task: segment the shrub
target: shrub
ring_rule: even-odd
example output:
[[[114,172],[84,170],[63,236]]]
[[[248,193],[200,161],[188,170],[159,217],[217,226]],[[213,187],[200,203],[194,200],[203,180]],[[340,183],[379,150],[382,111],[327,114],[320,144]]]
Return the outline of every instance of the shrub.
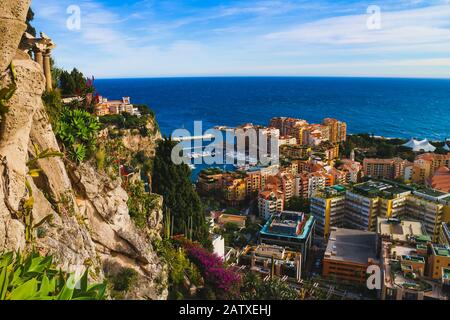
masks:
[[[10,252],[0,255],[0,300],[100,300],[104,299],[106,284],[88,284],[88,270],[86,270],[83,276],[79,279],[78,286],[75,276],[68,274],[56,269],[51,256],[42,257],[37,253],[32,253],[26,256]]]
[[[106,154],[104,146],[100,147],[95,156],[96,156],[97,165],[97,169],[101,171],[103,171],[105,166]]]
[[[147,225],[147,220],[149,215],[154,209],[156,205],[156,195],[145,192],[144,183],[140,180],[136,181],[129,185],[128,190],[129,198],[128,203],[129,213],[131,217],[135,223],[138,227],[143,228]]]
[[[186,276],[191,283],[197,286],[201,285],[201,276],[197,267],[191,263],[184,249],[174,247],[170,240],[164,240],[162,241],[156,241],[154,244],[156,250],[158,254],[164,261],[167,264],[169,273],[169,298],[178,300],[183,299],[185,295],[184,292],[183,283]]]
[[[123,268],[120,272],[113,276],[110,276],[110,281],[112,282],[113,288],[116,291],[120,291],[125,292],[129,291],[136,282],[138,273],[133,269],[129,268]]]
[[[61,115],[63,108],[63,104],[61,98],[60,91],[58,90],[54,90],[52,91],[48,91],[44,92],[42,98],[45,109],[52,125],[53,126],[55,127]]]
[[[198,268],[204,279],[206,285],[210,287],[218,298],[231,297],[235,297],[237,294],[240,286],[241,278],[239,274],[230,269],[225,267],[221,258],[215,254],[210,252],[198,244],[189,241],[182,238],[181,243],[185,249],[190,259]]]
[[[96,140],[100,126],[98,120],[93,116],[87,112],[78,109],[74,110],[65,107],[57,124],[56,133],[58,137],[63,143],[65,147],[69,152],[70,157],[75,161],[79,163],[83,162],[96,148]]]
[[[286,283],[282,281],[278,278],[271,279],[268,281],[263,281],[259,275],[253,272],[249,272],[245,275],[241,289],[241,293],[240,298],[243,300],[295,300],[299,299],[299,295],[296,290],[292,288]]]

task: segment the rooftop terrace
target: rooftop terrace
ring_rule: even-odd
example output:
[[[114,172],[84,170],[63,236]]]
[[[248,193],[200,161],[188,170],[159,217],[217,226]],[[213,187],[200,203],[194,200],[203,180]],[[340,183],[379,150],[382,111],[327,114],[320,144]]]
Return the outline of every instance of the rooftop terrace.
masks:
[[[411,192],[411,190],[403,187],[394,183],[390,183],[383,181],[378,181],[370,180],[370,181],[360,184],[354,186],[353,190],[356,192],[369,197],[375,197],[379,196],[388,198],[392,198],[405,193]]]
[[[394,240],[405,242],[412,240],[412,237],[419,237],[425,235],[421,222],[412,220],[387,219],[379,217],[377,223],[377,231],[380,235],[384,236],[388,236]]]
[[[274,215],[266,224],[261,231],[261,235],[274,235],[289,238],[306,239],[311,231],[312,225],[313,227],[314,218],[313,216],[298,212],[285,211],[278,215]]]
[[[435,255],[445,257],[450,257],[450,247],[442,245],[434,244],[433,243],[432,247],[435,254]]]

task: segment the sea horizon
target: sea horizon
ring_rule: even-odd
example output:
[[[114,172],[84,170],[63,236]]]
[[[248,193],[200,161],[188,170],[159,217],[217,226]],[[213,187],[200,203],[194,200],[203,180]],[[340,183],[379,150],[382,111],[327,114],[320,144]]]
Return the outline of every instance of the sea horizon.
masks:
[[[332,117],[348,123],[348,132],[352,134],[367,133],[385,137],[409,139],[413,137],[434,140],[443,140],[450,137],[450,128],[444,119],[450,112],[450,79],[375,78],[333,77],[174,77],[172,78],[136,78],[96,79],[95,84],[98,94],[111,99],[129,96],[134,104],[145,104],[155,111],[162,133],[169,137],[174,130],[181,128],[192,130],[194,121],[203,121],[203,129],[206,130],[218,125],[235,126],[246,123],[267,125],[272,117],[280,116],[301,118],[313,123],[320,123],[323,118]]]
[[[346,79],[389,79],[412,80],[439,80],[450,81],[450,76],[446,77],[433,77],[425,76],[421,77],[419,76],[415,77],[405,76],[358,76],[354,75],[342,76],[335,76],[331,75],[327,76],[317,75],[172,75],[174,76],[166,75],[159,76],[135,76],[113,77],[95,77],[94,75],[95,80],[130,80],[137,79],[141,80],[152,79],[184,79],[207,78],[309,78]]]

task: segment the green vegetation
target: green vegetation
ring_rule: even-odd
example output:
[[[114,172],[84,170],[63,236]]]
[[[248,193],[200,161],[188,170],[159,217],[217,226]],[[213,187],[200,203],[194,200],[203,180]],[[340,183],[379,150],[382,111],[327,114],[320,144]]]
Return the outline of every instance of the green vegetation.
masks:
[[[378,138],[368,134],[358,134],[356,135],[349,135],[346,142],[343,144],[342,153],[345,157],[349,157],[352,150],[357,149],[356,157],[358,161],[362,161],[364,157],[375,158],[389,158],[398,157],[412,161],[414,160],[415,156],[411,149],[401,146],[408,141],[407,140],[399,139],[390,139]]]
[[[202,281],[201,276],[196,266],[188,258],[184,249],[180,247],[175,247],[170,240],[166,239],[166,240],[155,242],[154,245],[159,257],[161,257],[168,266],[169,276],[169,282],[168,286],[169,292],[169,299],[178,300],[184,299],[188,294],[186,286],[188,282],[193,285],[200,286]]]
[[[14,94],[17,88],[16,81],[17,80],[15,71],[14,67],[15,66],[11,63],[9,67],[9,70],[11,74],[12,80],[11,84],[7,87],[0,90],[0,115],[2,119],[4,116],[8,111],[6,104],[12,97]]]
[[[84,161],[92,155],[96,148],[96,140],[100,126],[97,119],[86,111],[78,110],[72,110],[68,108],[64,108],[56,127],[56,136],[62,141],[72,160],[80,163]]]
[[[294,211],[299,211],[305,213],[310,213],[310,201],[308,198],[298,197],[292,197],[288,202],[286,208],[287,210]]]
[[[144,183],[140,180],[129,185],[127,189],[129,197],[128,203],[129,213],[131,217],[135,223],[138,227],[143,228],[147,225],[147,220],[150,214],[155,208],[157,204],[158,196],[154,194],[152,194],[145,192]]]
[[[112,285],[112,289],[116,291],[125,292],[129,291],[136,283],[137,279],[137,273],[134,269],[128,268],[122,268],[117,274],[113,276],[111,274],[108,278]]]
[[[97,169],[100,171],[103,171],[105,167],[106,155],[105,148],[104,146],[100,146],[98,149],[98,150],[95,155],[97,165]]]
[[[86,85],[86,79],[82,73],[75,68],[70,72],[64,70],[58,73],[59,78],[55,81],[60,85],[58,86],[61,90],[62,95],[67,96],[80,95],[84,92]]]
[[[296,290],[292,288],[286,283],[282,281],[278,278],[274,278],[267,281],[263,281],[259,275],[252,272],[247,272],[244,278],[243,284],[241,288],[241,294],[240,298],[243,300],[299,300],[299,295]]]
[[[152,180],[152,191],[163,196],[165,205],[170,211],[173,217],[173,229],[175,235],[179,234],[192,235],[192,239],[199,241],[208,248],[210,246],[208,229],[201,201],[192,184],[190,179],[191,171],[187,165],[175,165],[172,161],[171,156],[173,147],[176,146],[174,142],[166,139],[160,142],[157,148],[154,162]]]
[[[144,152],[145,151],[140,151],[135,154],[134,154],[132,159],[131,162],[131,166],[135,168],[140,168],[142,173],[143,174],[147,176],[151,175],[153,168],[154,163],[152,158],[146,156]]]
[[[224,227],[216,232],[221,235],[224,238],[226,247],[227,246],[234,247],[240,247],[238,248],[245,246],[247,242],[247,239],[245,235],[240,229],[238,225],[234,223],[227,223],[223,226]]]
[[[63,109],[63,104],[61,98],[60,91],[58,90],[54,90],[50,92],[45,91],[42,97],[42,98],[45,109],[52,125],[52,127],[56,127],[59,119],[61,116]]]
[[[76,279],[74,275],[70,275],[56,269],[51,256],[43,257],[36,253],[32,253],[26,256],[10,252],[0,255],[0,300],[102,300],[105,294],[106,284],[88,284],[88,271],[85,272],[81,279]]]
[[[150,115],[143,115],[140,117],[126,113],[114,115],[109,115],[103,116],[99,118],[104,127],[107,127],[113,125],[118,129],[125,130],[129,129],[132,130],[138,130],[141,135],[145,137],[149,135],[147,127],[148,122],[151,117]],[[152,132],[152,134],[155,134],[157,129],[155,127],[155,132]]]
[[[227,208],[224,212],[225,214],[238,215],[239,215],[241,211],[239,209],[231,207]]]

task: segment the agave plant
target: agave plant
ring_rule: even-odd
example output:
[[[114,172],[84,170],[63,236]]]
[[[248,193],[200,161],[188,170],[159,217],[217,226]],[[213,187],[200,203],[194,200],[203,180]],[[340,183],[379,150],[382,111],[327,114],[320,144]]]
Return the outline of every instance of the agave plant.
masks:
[[[96,140],[100,125],[97,119],[87,112],[82,110],[65,108],[57,124],[56,133],[59,139],[64,143],[65,147],[69,150],[69,154],[72,160],[79,162],[79,163],[84,161],[88,154],[94,150],[96,146]]]
[[[32,253],[24,257],[18,253],[9,252],[4,254],[0,255],[0,300],[103,300],[105,295],[106,287],[106,283],[89,285],[88,280],[88,269],[79,280],[72,274],[65,273],[55,268],[52,256],[43,257],[36,253]]]

